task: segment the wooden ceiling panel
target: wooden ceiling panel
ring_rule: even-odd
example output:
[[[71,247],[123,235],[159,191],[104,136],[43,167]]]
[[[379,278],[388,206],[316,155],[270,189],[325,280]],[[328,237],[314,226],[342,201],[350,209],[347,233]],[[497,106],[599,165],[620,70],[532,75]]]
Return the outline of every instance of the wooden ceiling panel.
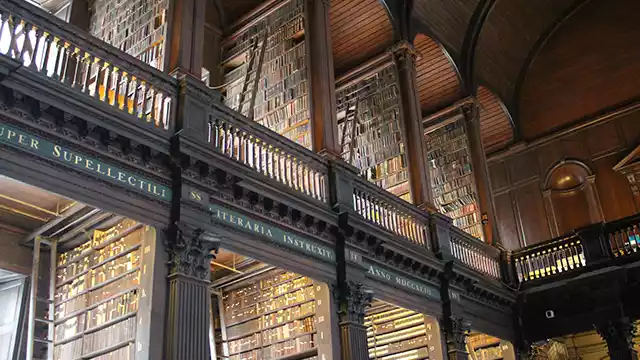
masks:
[[[454,102],[462,96],[460,83],[456,68],[453,65],[441,46],[426,35],[418,34],[414,41],[415,47],[420,56],[416,65],[417,85],[422,113],[426,115],[430,112]]]
[[[481,136],[485,152],[489,154],[503,148],[513,142],[513,129],[510,117],[505,107],[498,97],[485,87],[480,86],[477,91],[477,97],[480,107],[480,120]]]
[[[455,59],[460,55],[468,25],[479,0],[414,0],[414,6],[415,16],[420,23],[426,27],[429,31],[450,53]]]
[[[520,71],[531,50],[539,38],[576,0],[496,0],[494,7],[487,17],[479,37],[476,52],[475,72],[482,81],[490,84],[496,93],[510,105],[512,101],[517,80]]]
[[[534,60],[522,88],[520,103],[520,125],[524,139],[534,139],[544,134],[596,114],[606,109],[640,97],[640,28],[636,15],[640,13],[640,3],[636,0],[592,0],[573,15],[549,38]]]
[[[393,39],[392,25],[386,10],[379,0],[332,0],[330,6],[330,19],[335,73],[336,77],[348,71],[354,67],[382,52],[392,45]]]

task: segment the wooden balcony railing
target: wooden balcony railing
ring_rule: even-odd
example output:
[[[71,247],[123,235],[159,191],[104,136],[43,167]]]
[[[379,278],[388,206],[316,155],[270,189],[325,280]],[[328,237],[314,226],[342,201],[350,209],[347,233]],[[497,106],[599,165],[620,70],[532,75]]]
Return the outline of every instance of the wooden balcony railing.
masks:
[[[232,114],[231,110],[220,105],[214,104],[218,109],[217,113],[226,113],[224,117],[211,118],[209,122],[210,134],[208,140],[217,151],[247,166],[255,171],[288,187],[293,190],[323,203],[327,203],[327,190],[328,166],[323,158],[290,140],[238,114]]]
[[[359,177],[355,177],[353,184],[353,204],[355,212],[370,222],[375,224],[409,241],[431,249],[431,245],[429,239],[429,215],[416,207]]]
[[[611,256],[616,258],[621,257],[627,257],[639,252],[640,252],[640,216],[634,216],[605,224],[604,235],[606,241],[611,252]]]
[[[166,131],[170,131],[172,115],[172,105],[176,100],[176,85],[173,79],[148,65],[78,30],[23,0],[5,0],[0,3],[0,54],[15,60],[24,67],[72,89],[80,96],[91,98],[108,105],[132,121],[145,123],[152,127]]]
[[[473,269],[495,279],[501,279],[500,260],[500,252],[495,248],[477,239],[452,225],[451,227],[450,246],[452,255],[461,262]]]
[[[517,278],[520,283],[526,282],[547,277],[553,275],[567,272],[587,266],[587,259],[581,238],[576,234],[565,237],[559,238],[524,249],[514,254],[514,262]]]

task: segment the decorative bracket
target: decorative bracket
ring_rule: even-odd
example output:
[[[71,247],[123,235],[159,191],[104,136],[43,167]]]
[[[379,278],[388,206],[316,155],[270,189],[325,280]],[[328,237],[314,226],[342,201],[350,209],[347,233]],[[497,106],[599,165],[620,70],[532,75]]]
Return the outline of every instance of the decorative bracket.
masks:
[[[210,262],[215,256],[219,250],[220,242],[204,239],[204,230],[200,229],[187,229],[185,225],[180,223],[176,222],[166,231],[165,242],[165,248],[169,255],[169,276],[179,275],[188,277],[199,280],[206,281],[210,281]]]

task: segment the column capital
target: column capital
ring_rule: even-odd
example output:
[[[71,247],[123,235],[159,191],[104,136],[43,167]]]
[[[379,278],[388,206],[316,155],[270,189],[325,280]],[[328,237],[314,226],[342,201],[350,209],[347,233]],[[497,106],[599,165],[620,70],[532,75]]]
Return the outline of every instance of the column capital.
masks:
[[[371,304],[373,300],[373,293],[364,289],[363,288],[363,284],[355,281],[347,281],[342,290],[337,286],[332,286],[332,291],[335,302],[337,306],[340,322],[346,322],[356,323],[360,325],[364,324],[364,318],[366,310]]]
[[[470,122],[479,120],[479,104],[475,101],[471,102],[469,102],[465,103],[460,106],[460,109],[465,118],[466,122]]]
[[[212,241],[204,237],[204,230],[198,228],[191,229],[180,223],[176,223],[168,229],[165,239],[165,248],[169,255],[169,259],[168,263],[169,269],[168,277],[178,276],[182,276],[207,282],[210,281],[210,262],[215,256],[212,251],[218,252],[220,241]]]
[[[471,330],[471,322],[467,320],[460,316],[454,315],[450,317],[452,326],[451,331],[451,336],[449,341],[452,341],[455,346],[456,350],[466,351],[466,338]]]
[[[599,335],[606,341],[609,355],[612,359],[626,360],[631,359],[637,360],[638,358],[633,346],[633,339],[637,331],[636,324],[626,316],[615,320],[609,320],[603,323],[595,324],[595,328]]]
[[[414,61],[421,57],[419,53],[412,44],[405,40],[401,40],[392,45],[387,51],[395,56],[400,57],[401,61],[406,57],[410,56]]]

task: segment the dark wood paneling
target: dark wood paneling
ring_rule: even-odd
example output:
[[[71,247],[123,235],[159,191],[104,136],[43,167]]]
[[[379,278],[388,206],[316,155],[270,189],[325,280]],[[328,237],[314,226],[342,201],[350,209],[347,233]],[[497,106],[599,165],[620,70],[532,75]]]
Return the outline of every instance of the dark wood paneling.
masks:
[[[498,229],[501,241],[505,248],[509,250],[515,250],[521,248],[520,237],[516,218],[516,214],[513,207],[511,193],[504,193],[495,197],[494,202],[495,200],[496,215],[498,223]]]
[[[456,57],[460,55],[468,25],[479,0],[452,1],[448,0],[414,0],[414,6],[415,15],[421,23],[428,27],[435,37],[450,51],[452,56]]]
[[[507,160],[509,171],[509,173],[512,184],[516,184],[535,177],[538,176],[538,169],[536,165],[536,154],[532,151],[527,151],[519,154]]]
[[[637,212],[630,187],[625,177],[614,171],[613,167],[631,151],[640,139],[640,110],[582,130],[571,132],[541,145],[536,145],[524,152],[514,154],[503,159],[489,162],[489,170],[499,227],[506,235],[501,234],[501,238],[504,243],[512,243],[512,239],[504,238],[514,232],[510,213],[513,213],[517,222],[521,221],[527,244],[545,240],[539,237],[549,234],[546,210],[542,205],[544,182],[548,172],[555,164],[567,159],[576,159],[585,163],[594,173],[597,193],[605,220],[610,221],[633,215]],[[560,233],[569,231],[580,225],[588,224],[590,219],[587,206],[583,199],[559,199],[556,194],[553,201]],[[510,192],[516,201],[515,205],[506,200]]]
[[[480,107],[480,122],[482,142],[486,153],[490,153],[501,149],[505,147],[513,141],[513,130],[510,118],[505,107],[498,97],[485,87],[480,86],[477,91],[477,97]]]
[[[538,39],[575,0],[497,0],[484,25],[478,40],[475,69],[480,79],[492,85],[492,89],[505,101],[510,105],[519,73],[530,51]]]
[[[639,80],[640,76],[640,28],[636,15],[640,13],[640,2],[633,0],[592,0],[573,15],[550,37],[533,62],[522,88],[522,96],[520,100],[520,117],[523,136],[528,139],[533,139],[556,128],[565,126],[589,115],[599,113],[603,109],[617,105],[640,94]]]
[[[628,182],[626,178],[611,169],[624,157],[625,153],[618,153],[600,159],[594,162],[593,169],[596,175],[596,187],[598,192],[604,215],[606,221],[611,221],[625,217],[634,214],[637,210],[633,199],[633,195]]]
[[[624,145],[624,140],[620,138],[615,122],[611,122],[589,129],[585,133],[585,138],[592,159],[602,156],[621,149]]]
[[[586,196],[583,190],[570,195],[553,195],[552,200],[558,228],[559,234],[566,234],[584,226],[591,224],[589,209],[589,204]]]
[[[494,163],[488,164],[488,168],[491,185],[491,188],[494,193],[498,192],[502,189],[509,187],[509,180],[507,174],[507,170],[504,162],[496,162]]]
[[[423,34],[418,34],[414,41],[415,47],[420,56],[416,63],[417,85],[422,113],[426,115],[431,111],[441,108],[454,102],[462,96],[462,92],[458,75],[456,69],[440,45],[429,37]]]
[[[393,39],[392,25],[386,10],[379,0],[332,0],[330,4],[330,19],[335,73],[336,77],[342,74],[363,62],[382,52],[392,45]]]
[[[515,188],[515,195],[520,216],[522,223],[522,230],[524,234],[525,241],[527,246],[547,240],[551,238],[549,230],[548,223],[544,206],[542,194],[540,190],[540,184],[537,180]]]
[[[637,111],[626,115],[622,117],[616,122],[618,125],[619,131],[624,137],[624,142],[630,151],[638,145],[640,145],[640,111]]]

